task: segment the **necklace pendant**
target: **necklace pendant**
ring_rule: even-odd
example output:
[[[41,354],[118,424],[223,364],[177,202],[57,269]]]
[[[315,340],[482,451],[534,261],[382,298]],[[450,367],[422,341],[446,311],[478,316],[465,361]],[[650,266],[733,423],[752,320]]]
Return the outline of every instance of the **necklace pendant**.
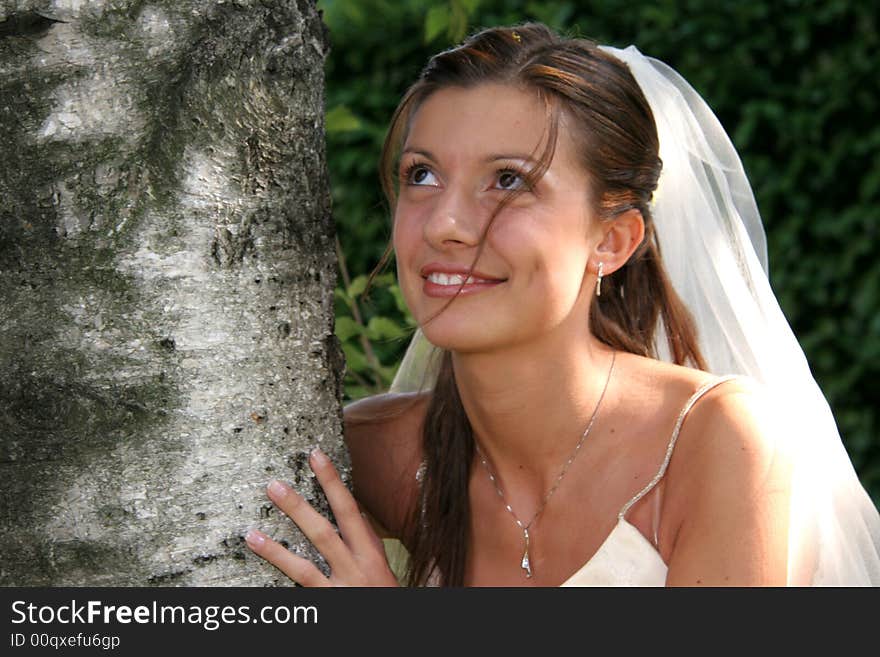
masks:
[[[527,578],[532,578],[532,572],[530,564],[529,551],[530,537],[527,528],[523,528],[524,546],[524,553],[521,562],[521,567],[525,572]]]

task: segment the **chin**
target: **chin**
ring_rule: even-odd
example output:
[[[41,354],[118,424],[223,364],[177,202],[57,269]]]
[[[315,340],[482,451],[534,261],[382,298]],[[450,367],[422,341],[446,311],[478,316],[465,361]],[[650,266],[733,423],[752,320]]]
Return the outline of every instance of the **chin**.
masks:
[[[439,348],[450,351],[460,351],[465,350],[469,351],[473,348],[476,336],[470,335],[463,335],[461,331],[451,331],[437,328],[432,326],[433,322],[421,326],[422,331],[429,342]]]
[[[421,326],[422,331],[430,343],[440,348],[459,353],[475,353],[493,351],[513,339],[512,335],[507,334],[498,327],[487,326],[485,321],[463,321],[459,319],[452,321],[444,321],[442,314],[433,320]]]
[[[422,331],[429,342],[437,347],[447,350],[454,351],[468,350],[477,344],[486,341],[485,335],[482,335],[478,327],[469,327],[458,322],[445,321],[442,315],[420,326]]]

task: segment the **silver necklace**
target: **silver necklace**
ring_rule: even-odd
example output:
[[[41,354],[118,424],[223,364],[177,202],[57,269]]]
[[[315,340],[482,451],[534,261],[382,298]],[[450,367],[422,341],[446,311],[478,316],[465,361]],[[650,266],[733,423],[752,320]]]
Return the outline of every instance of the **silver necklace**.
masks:
[[[553,485],[544,496],[541,504],[528,523],[524,524],[517,516],[506,499],[502,490],[499,486],[495,475],[489,465],[479,445],[475,442],[475,447],[483,466],[486,470],[490,480],[494,486],[497,493],[516,523],[523,532],[524,550],[521,562],[521,567],[525,572],[527,578],[532,578],[532,572],[529,555],[530,541],[529,529],[544,509],[548,501],[557,489],[590,432],[611,378],[616,358],[616,351],[612,351],[612,358],[605,384],[587,426],[570,456],[563,466],[560,473]]]

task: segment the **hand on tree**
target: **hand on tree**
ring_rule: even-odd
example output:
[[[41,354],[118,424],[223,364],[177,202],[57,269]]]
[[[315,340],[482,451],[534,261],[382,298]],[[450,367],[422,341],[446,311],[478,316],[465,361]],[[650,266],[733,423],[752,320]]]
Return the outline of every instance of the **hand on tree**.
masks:
[[[331,573],[328,578],[311,561],[296,555],[261,532],[252,529],[246,536],[247,544],[257,555],[270,562],[301,586],[398,586],[398,581],[388,565],[382,542],[373,530],[369,522],[361,513],[356,501],[325,454],[316,448],[310,455],[309,463],[325,493],[339,527],[339,534],[327,519],[316,511],[301,495],[285,484],[274,480],[268,485],[268,495],[275,505],[293,521],[324,557],[331,568]]]

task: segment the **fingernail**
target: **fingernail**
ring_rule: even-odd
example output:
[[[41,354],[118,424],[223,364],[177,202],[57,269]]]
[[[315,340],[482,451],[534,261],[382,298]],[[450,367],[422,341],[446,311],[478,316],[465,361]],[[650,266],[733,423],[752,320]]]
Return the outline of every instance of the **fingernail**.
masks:
[[[259,548],[264,544],[266,536],[261,533],[255,530],[249,530],[246,535],[245,539],[248,545],[254,548]]]
[[[311,452],[310,456],[313,461],[314,465],[321,466],[326,465],[329,461],[328,457],[318,448],[316,446]]]
[[[268,487],[268,491],[271,496],[278,498],[284,497],[287,494],[288,490],[284,484],[277,480],[273,480]]]

